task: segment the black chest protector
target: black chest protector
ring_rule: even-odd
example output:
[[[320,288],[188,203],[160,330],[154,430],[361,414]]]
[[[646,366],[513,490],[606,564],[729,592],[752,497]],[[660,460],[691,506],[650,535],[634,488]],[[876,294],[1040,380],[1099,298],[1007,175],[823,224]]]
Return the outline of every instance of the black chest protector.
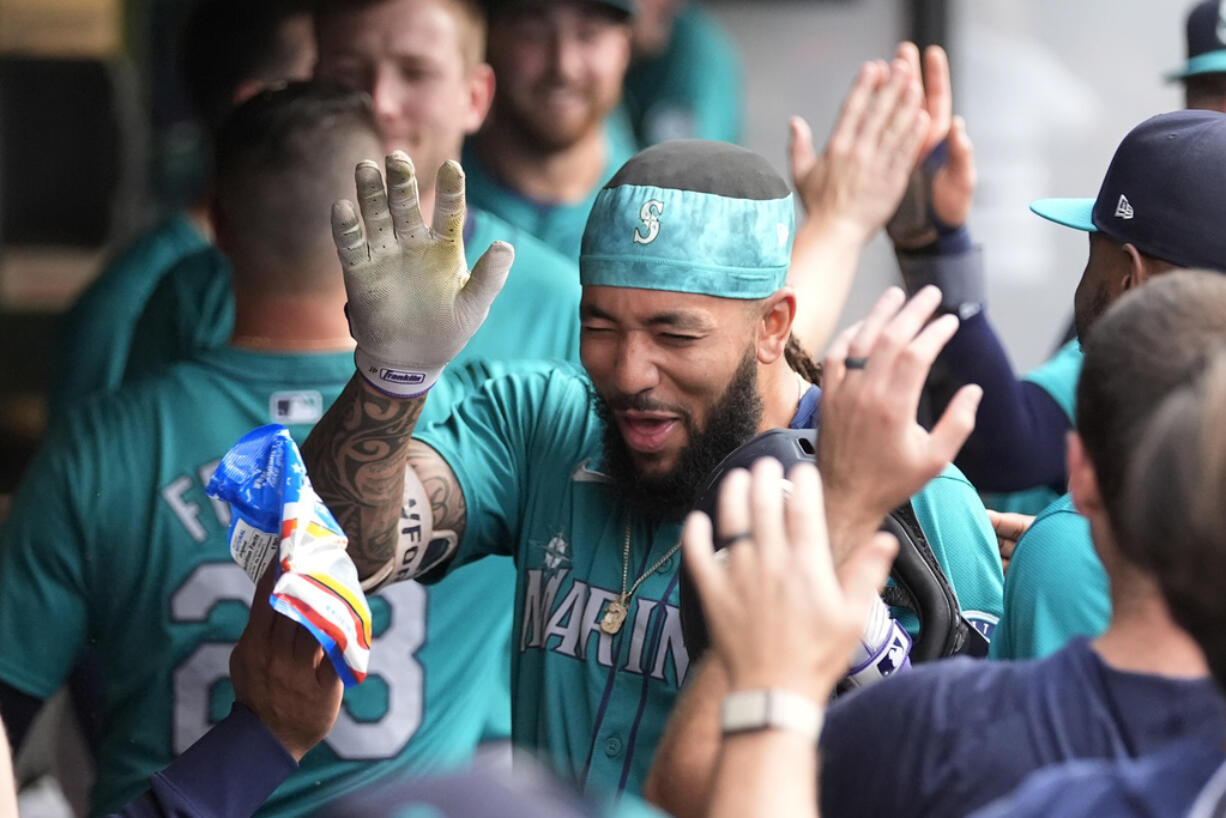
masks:
[[[956,593],[939,565],[909,501],[887,515],[881,528],[897,537],[900,549],[890,572],[893,583],[883,590],[882,599],[888,605],[905,608],[914,612],[921,626],[910,653],[911,663],[921,663],[952,655],[987,656],[988,642],[962,615]],[[816,461],[815,430],[774,429],[759,435],[727,456],[706,479],[695,507],[715,520],[719,486],[725,473],[736,468],[748,468],[761,457],[773,457],[783,464],[785,475],[796,463]],[[680,609],[682,630],[691,661],[695,661],[707,648],[709,639],[698,595],[688,571],[683,565],[680,584]],[[794,497],[791,502],[804,501]]]

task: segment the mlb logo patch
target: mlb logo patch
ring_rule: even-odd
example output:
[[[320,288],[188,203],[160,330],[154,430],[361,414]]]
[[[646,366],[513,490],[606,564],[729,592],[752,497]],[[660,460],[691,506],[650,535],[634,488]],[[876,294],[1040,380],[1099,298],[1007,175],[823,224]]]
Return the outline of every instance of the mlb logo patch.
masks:
[[[317,391],[309,390],[307,391],[289,391],[273,393],[269,401],[269,414],[271,422],[283,425],[310,424],[316,423],[323,415],[323,396]]]

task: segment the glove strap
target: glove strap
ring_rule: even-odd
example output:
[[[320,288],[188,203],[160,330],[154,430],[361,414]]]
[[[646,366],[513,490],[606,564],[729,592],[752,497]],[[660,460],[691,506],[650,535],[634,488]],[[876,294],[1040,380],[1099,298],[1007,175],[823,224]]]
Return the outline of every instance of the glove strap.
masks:
[[[853,664],[844,680],[852,688],[870,685],[908,666],[912,640],[906,630],[890,617],[889,610],[881,601],[877,600],[862,637],[860,646],[853,655]]]
[[[369,355],[359,347],[355,351],[355,364],[357,369],[375,389],[391,397],[406,399],[421,397],[437,382],[445,366],[425,367],[413,364],[393,363],[386,362]]]

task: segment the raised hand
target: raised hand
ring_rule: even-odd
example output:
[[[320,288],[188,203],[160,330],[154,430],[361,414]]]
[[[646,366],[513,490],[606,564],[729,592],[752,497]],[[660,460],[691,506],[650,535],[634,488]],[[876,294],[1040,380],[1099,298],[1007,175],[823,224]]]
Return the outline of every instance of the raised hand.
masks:
[[[959,319],[949,314],[927,323],[941,302],[940,290],[927,286],[908,302],[898,288],[889,288],[864,320],[845,331],[831,344],[825,360],[817,459],[822,472],[836,560],[878,526],[887,513],[917,492],[948,465],[972,431],[982,390],[976,385],[966,385],[957,392],[930,433],[916,419],[921,390],[935,357],[957,330]]]
[[[743,470],[730,471],[720,489],[718,525],[721,537],[738,540],[721,552],[727,559],[717,560],[713,551],[711,522],[702,512],[689,515],[683,534],[684,555],[701,599],[715,655],[727,671],[730,691],[783,687],[823,705],[843,675],[892,562],[898,544],[888,534],[870,535],[844,564],[836,577],[827,538],[820,478],[812,464],[797,465],[789,475],[792,500],[785,504],[781,465],[769,457],[753,465],[752,474]]]
[[[485,320],[491,303],[504,284],[515,254],[510,244],[495,241],[469,272],[462,239],[466,212],[463,171],[458,163],[449,160],[438,169],[433,229],[424,223],[420,209],[414,165],[406,154],[396,151],[386,158],[387,188],[376,164],[363,160],[354,171],[361,222],[352,202],[343,199],[332,206],[333,235],[345,277],[351,333],[357,342],[356,361],[360,372],[377,389],[395,397],[416,397],[425,393]]]
[[[250,709],[295,759],[299,760],[326,736],[337,719],[344,688],[331,663],[314,637],[298,624],[273,610],[269,601],[275,582],[275,565],[271,561],[256,587],[249,620],[230,657],[230,672],[236,700]]]
[[[952,88],[947,54],[940,46],[929,46],[924,52],[924,107],[928,114],[929,128],[919,158],[908,183],[905,197],[886,227],[891,239],[898,248],[912,249],[928,245],[938,240],[938,226],[947,230],[964,225],[969,214],[977,181],[973,146],[967,134],[964,119],[953,115]],[[896,59],[903,61],[919,76],[920,70],[920,52],[913,43],[905,42],[899,45]]]
[[[881,61],[865,63],[845,100],[842,111],[821,157],[815,154],[811,129],[803,119],[794,116],[791,121],[790,159],[793,181],[810,220],[847,233],[862,245],[895,213],[912,170],[930,132],[929,115],[922,107],[923,97],[918,68],[898,58],[890,66]]]

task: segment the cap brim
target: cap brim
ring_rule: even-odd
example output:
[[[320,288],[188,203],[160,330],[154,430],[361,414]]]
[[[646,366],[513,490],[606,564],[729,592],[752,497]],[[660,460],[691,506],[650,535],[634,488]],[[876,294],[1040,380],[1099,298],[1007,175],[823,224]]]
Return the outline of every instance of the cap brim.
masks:
[[[1194,76],[1218,73],[1226,73],[1226,50],[1217,50],[1190,57],[1183,67],[1166,75],[1166,80],[1172,82],[1182,80]]]
[[[1031,211],[1044,218],[1062,225],[1087,232],[1096,232],[1098,228],[1093,224],[1092,213],[1095,200],[1091,198],[1052,198],[1036,200],[1030,204]]]

